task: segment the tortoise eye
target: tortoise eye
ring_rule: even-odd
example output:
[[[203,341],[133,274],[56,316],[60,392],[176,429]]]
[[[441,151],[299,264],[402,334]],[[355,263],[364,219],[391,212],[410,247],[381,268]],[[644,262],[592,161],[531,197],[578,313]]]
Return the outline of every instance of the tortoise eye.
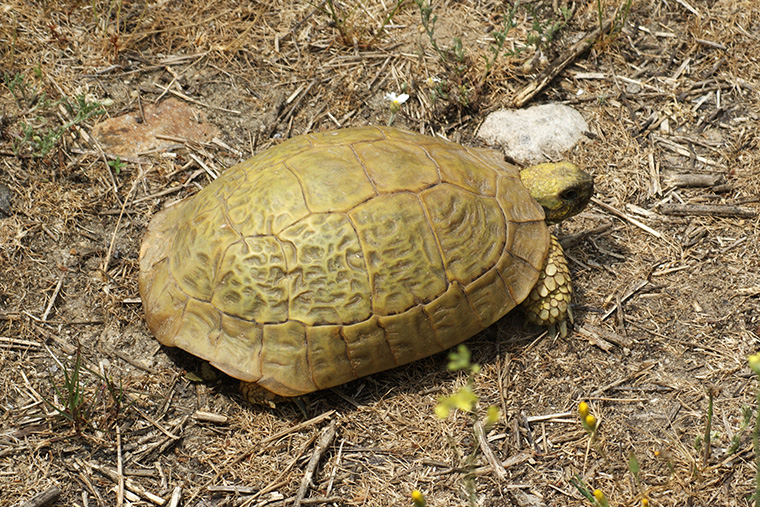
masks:
[[[560,198],[564,201],[575,201],[578,197],[578,193],[576,189],[569,189],[559,194]]]

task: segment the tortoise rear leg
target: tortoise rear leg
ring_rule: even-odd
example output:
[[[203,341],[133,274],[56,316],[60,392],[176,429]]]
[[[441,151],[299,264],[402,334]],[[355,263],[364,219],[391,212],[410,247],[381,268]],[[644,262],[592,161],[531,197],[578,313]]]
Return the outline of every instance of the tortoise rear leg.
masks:
[[[276,402],[286,399],[268,390],[254,382],[240,381],[240,390],[241,394],[246,401],[252,405],[263,405],[272,408],[276,408]]]
[[[547,326],[551,335],[556,336],[558,328],[562,337],[567,336],[567,320],[572,324],[573,320],[571,308],[572,287],[568,265],[561,246],[555,236],[551,235],[550,248],[544,268],[540,274],[539,279],[527,298],[522,304],[529,322],[542,326]]]
[[[246,401],[252,405],[257,406],[267,406],[271,408],[276,408],[276,403],[287,401],[292,401],[297,406],[304,416],[308,418],[307,409],[306,404],[301,396],[291,397],[286,397],[278,395],[254,382],[240,381],[240,390],[241,394]]]

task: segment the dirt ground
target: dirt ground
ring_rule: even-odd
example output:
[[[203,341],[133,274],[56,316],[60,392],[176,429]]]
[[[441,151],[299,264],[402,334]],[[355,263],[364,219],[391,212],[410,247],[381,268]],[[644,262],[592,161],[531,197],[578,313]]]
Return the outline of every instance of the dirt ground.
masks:
[[[492,31],[503,29],[509,4],[492,1],[436,1],[426,22],[414,0],[218,2],[125,1],[111,0],[40,2],[9,0],[0,7],[0,314],[0,507],[18,505],[47,490],[57,505],[277,506],[281,505],[412,506],[411,491],[420,490],[432,507],[471,505],[592,506],[581,490],[602,490],[611,505],[747,506],[754,503],[755,475],[752,429],[758,383],[746,359],[760,349],[760,231],[757,218],[760,187],[760,4],[754,0],[637,0],[625,16],[623,0],[602,1],[602,19],[618,19],[588,50],[556,66],[578,41],[599,27],[598,1],[521,1],[500,51]],[[566,156],[595,175],[596,202],[556,231],[565,242],[575,285],[575,325],[568,337],[553,339],[523,324],[518,311],[467,342],[482,370],[473,378],[481,407],[498,406],[502,415],[483,439],[474,433],[474,418],[461,412],[439,420],[433,413],[439,397],[455,392],[468,378],[446,369],[446,353],[306,397],[303,409],[288,402],[271,409],[244,404],[233,379],[214,373],[190,355],[158,345],[145,326],[137,285],[139,243],[151,217],[166,204],[193,194],[226,168],[287,138],[310,131],[389,123],[389,92],[411,96],[394,115],[393,125],[478,146],[475,132],[487,113],[508,106],[549,69],[561,70],[524,106],[557,101],[578,108],[591,126],[586,139]],[[164,135],[169,147],[113,157],[115,148],[96,142],[94,125],[127,114],[136,117],[169,98],[188,107],[184,129]],[[578,420],[578,403],[586,400],[599,423],[592,441]]]

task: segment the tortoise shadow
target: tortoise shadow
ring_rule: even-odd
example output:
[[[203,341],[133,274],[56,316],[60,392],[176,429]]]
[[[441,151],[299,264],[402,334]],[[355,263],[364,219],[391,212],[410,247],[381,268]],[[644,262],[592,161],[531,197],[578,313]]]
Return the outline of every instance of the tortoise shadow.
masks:
[[[343,412],[352,412],[367,406],[374,406],[389,398],[422,397],[434,395],[434,400],[447,392],[447,387],[461,374],[448,370],[449,354],[454,348],[381,372],[377,373],[331,388],[306,395],[309,417],[335,408]],[[511,312],[489,327],[462,343],[470,350],[472,363],[480,365],[485,368],[497,364],[506,354],[519,355],[531,343],[543,334],[544,329],[533,326],[526,326],[521,312]]]

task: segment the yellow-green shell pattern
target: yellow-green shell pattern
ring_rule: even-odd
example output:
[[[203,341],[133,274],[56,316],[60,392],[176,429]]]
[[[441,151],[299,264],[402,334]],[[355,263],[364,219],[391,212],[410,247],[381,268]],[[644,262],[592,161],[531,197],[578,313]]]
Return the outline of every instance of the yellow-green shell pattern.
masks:
[[[295,137],[229,169],[198,194],[158,213],[150,224],[140,252],[140,291],[149,327],[163,345],[181,347],[240,380],[254,382],[279,395],[294,396],[330,387],[437,353],[463,341],[496,321],[528,296],[548,255],[549,235],[543,211],[520,181],[518,170],[493,150],[467,148],[441,139],[384,127],[363,127]]]

